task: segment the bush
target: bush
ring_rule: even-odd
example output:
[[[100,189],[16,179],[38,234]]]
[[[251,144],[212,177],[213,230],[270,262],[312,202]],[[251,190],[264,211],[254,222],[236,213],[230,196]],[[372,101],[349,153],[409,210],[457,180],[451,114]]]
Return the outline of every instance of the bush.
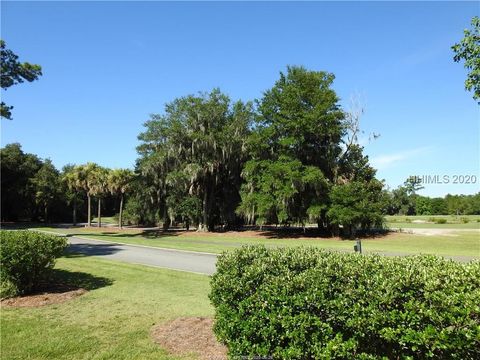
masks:
[[[1,299],[13,297],[17,295],[18,293],[18,288],[15,286],[16,285],[6,278],[3,278],[3,276],[1,276],[0,283],[0,297]]]
[[[438,224],[445,224],[447,223],[447,219],[443,218],[437,218],[436,220],[435,218],[435,223]]]
[[[451,359],[480,359],[480,262],[461,264],[431,256],[397,257],[335,253],[314,248],[272,249],[259,246],[242,248],[236,251],[222,254],[217,261],[217,271],[213,276],[210,298],[216,310],[214,331],[220,341],[228,346],[230,356],[261,356],[282,359],[417,359],[424,358]]]
[[[24,294],[32,291],[36,289],[41,281],[45,279],[50,269],[54,267],[55,259],[62,254],[67,244],[66,238],[32,231],[11,231],[1,230],[0,234],[1,256],[0,254],[1,266],[0,280],[1,286],[1,297],[9,297],[18,294]]]
[[[470,219],[469,221],[469,218],[465,217],[463,217],[460,219],[462,223],[467,224],[465,223],[469,223]]]

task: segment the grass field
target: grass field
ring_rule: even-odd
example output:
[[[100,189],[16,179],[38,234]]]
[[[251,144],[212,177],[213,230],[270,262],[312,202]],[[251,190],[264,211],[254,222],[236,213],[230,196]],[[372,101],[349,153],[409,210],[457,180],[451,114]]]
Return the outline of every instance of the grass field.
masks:
[[[251,231],[216,233],[198,233],[194,231],[186,232],[153,232],[130,229],[120,231],[116,229],[74,228],[61,229],[53,228],[38,228],[45,230],[103,240],[121,243],[206,252],[219,253],[225,250],[230,250],[245,245],[263,244],[267,246],[313,246],[331,249],[353,251],[354,241],[335,238],[320,238],[316,237],[308,238],[283,238],[272,232],[255,232]],[[362,244],[364,251],[369,252],[406,253],[406,254],[423,253],[435,254],[445,256],[459,256],[480,257],[480,233],[474,230],[470,231],[459,230],[443,235],[422,235],[403,233],[394,233],[384,236],[373,238],[363,239]]]
[[[89,257],[59,258],[56,268],[63,279],[72,279],[91,289],[87,294],[61,304],[47,306],[36,308],[2,308],[0,316],[1,322],[1,359],[18,359],[179,359],[169,355],[151,340],[149,332],[153,325],[181,316],[211,316],[213,312],[208,300],[209,280],[207,276],[107,261]]]
[[[385,217],[388,228],[400,228],[404,229],[413,228],[435,228],[441,229],[446,228],[453,229],[451,228],[460,229],[480,229],[480,215],[461,215],[457,216],[451,215],[432,215],[410,216],[404,216],[397,215],[393,216],[387,216]],[[446,224],[439,224],[435,223],[435,219],[446,219]]]
[[[117,225],[118,223],[118,219],[114,217],[103,217],[101,218],[102,224],[108,224]],[[96,224],[98,223],[98,219],[99,218],[95,217],[92,219],[92,223]]]

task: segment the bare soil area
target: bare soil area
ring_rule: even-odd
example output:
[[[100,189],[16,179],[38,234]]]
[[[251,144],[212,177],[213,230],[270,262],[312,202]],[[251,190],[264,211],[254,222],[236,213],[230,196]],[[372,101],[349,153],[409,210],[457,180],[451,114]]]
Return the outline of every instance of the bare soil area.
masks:
[[[404,233],[408,233],[420,235],[431,236],[438,236],[436,235],[445,236],[459,236],[458,233],[463,232],[480,232],[480,229],[454,229],[440,228],[442,229],[434,228],[430,229],[420,228],[410,228],[408,229],[403,229],[402,232]]]
[[[181,355],[196,354],[200,360],[227,360],[227,350],[225,346],[220,344],[216,339],[212,331],[213,321],[211,318],[199,317],[189,317],[187,318],[178,318],[164,324],[158,325],[153,328],[151,333],[154,341],[171,353],[175,355]]]
[[[62,303],[82,295],[89,291],[85,289],[59,284],[51,284],[40,292],[38,292],[28,295],[5,299],[2,299],[0,303],[2,307],[38,307],[42,306]]]

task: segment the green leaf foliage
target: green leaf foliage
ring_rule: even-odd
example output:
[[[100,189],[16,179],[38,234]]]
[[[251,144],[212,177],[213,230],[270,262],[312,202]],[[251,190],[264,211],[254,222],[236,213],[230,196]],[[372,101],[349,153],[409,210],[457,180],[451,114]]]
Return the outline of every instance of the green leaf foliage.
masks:
[[[64,250],[67,245],[67,241],[65,237],[51,235],[30,231],[14,231],[0,230],[0,244],[1,248],[0,255],[2,269],[0,273],[1,291],[1,297],[28,293],[38,288],[42,281],[46,280],[49,270],[53,268],[56,258],[62,255]]]
[[[36,194],[35,187],[32,180],[35,176],[42,166],[42,162],[35,154],[24,153],[19,143],[14,143],[7,145],[0,150],[1,182],[1,215],[2,221],[17,221],[34,216],[36,205]]]
[[[246,181],[242,187],[242,204],[236,211],[252,221],[256,217],[266,222],[285,223],[290,219],[302,223],[306,222],[306,215],[309,208],[316,206],[311,200],[316,198],[324,192],[327,185],[326,181],[322,173],[317,167],[304,165],[298,160],[283,156],[276,160],[255,160],[247,162],[243,171],[243,176]]]
[[[210,298],[216,310],[214,331],[218,339],[227,345],[231,358],[260,356],[282,359],[453,359],[471,360],[480,358],[480,261],[462,264],[432,256],[388,257],[330,252],[315,248],[284,248],[268,249],[262,246],[256,246],[225,253],[218,258],[217,269],[211,280],[212,287]]]
[[[372,188],[368,183],[375,179],[375,170],[368,164],[368,157],[363,155],[363,148],[355,142],[357,129],[353,134],[349,132],[354,123],[340,107],[338,98],[332,87],[334,75],[323,71],[310,71],[302,67],[290,66],[285,73],[280,73],[280,78],[271,89],[267,90],[259,101],[255,127],[248,140],[250,158],[245,165],[242,174],[244,182],[241,189],[242,202],[236,211],[250,223],[277,223],[281,224],[315,222],[324,230],[331,230],[338,222],[332,223],[327,215],[330,204],[330,194],[332,187],[353,181],[365,183],[366,188]],[[376,223],[376,221],[364,222],[363,225]]]
[[[38,79],[42,74],[41,66],[26,62],[22,63],[18,61],[18,56],[6,47],[5,41],[0,40],[0,57],[1,67],[0,82],[1,88],[5,90],[10,87],[17,84],[22,83],[25,81],[31,82]],[[11,111],[14,107],[6,105],[3,101],[0,104],[0,116],[7,119],[12,119]]]
[[[382,213],[383,203],[383,194],[382,190],[383,184],[376,180],[366,183],[356,181],[340,185],[334,186],[330,195],[331,205],[327,213],[327,216],[331,223],[338,226],[342,226],[343,234],[349,236],[354,236],[357,229],[365,231],[374,228],[381,228],[383,224],[383,217]]]
[[[213,230],[215,224],[221,223],[231,226],[235,221],[235,209],[239,201],[240,173],[246,154],[245,145],[253,113],[251,103],[231,102],[228,96],[215,89],[208,93],[181,97],[166,105],[164,115],[152,115],[150,120],[145,123],[145,131],[139,135],[140,145],[137,149],[140,155],[137,164],[137,170],[146,179],[152,200],[152,207],[158,209],[165,224],[169,222],[171,216],[182,216],[174,203],[182,204],[182,214],[188,207],[188,219],[197,223],[204,229]],[[199,202],[201,206],[201,217],[193,219]],[[189,200],[193,196],[198,200]]]
[[[48,221],[49,217],[48,210],[60,196],[59,192],[61,191],[60,183],[61,179],[58,171],[49,159],[46,159],[31,181],[35,188],[35,202],[43,208],[44,216],[44,221]]]
[[[454,59],[455,62],[464,61],[464,66],[469,72],[465,84],[465,89],[469,91],[473,91],[473,98],[480,101],[480,18],[476,16],[472,18],[471,24],[472,28],[464,30],[464,38],[458,43],[452,46],[452,50],[455,52]]]

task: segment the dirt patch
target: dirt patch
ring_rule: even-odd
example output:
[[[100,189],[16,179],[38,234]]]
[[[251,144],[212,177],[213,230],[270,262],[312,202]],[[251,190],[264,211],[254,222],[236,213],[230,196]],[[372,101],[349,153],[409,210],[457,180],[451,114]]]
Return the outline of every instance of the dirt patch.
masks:
[[[480,229],[461,229],[435,228],[431,229],[421,228],[407,228],[409,229],[404,229],[403,228],[402,233],[409,233],[417,235],[432,236],[453,236],[455,237],[460,235],[457,233],[464,232],[480,232]]]
[[[85,289],[61,284],[51,284],[40,292],[28,295],[6,299],[2,299],[0,303],[2,307],[38,307],[42,306],[62,303],[82,295],[89,291]]]
[[[178,355],[185,355],[194,353],[202,360],[227,360],[227,349],[217,341],[212,331],[213,321],[211,318],[199,317],[190,317],[188,318],[178,318],[172,321],[154,327],[151,333],[154,341],[173,354]]]

